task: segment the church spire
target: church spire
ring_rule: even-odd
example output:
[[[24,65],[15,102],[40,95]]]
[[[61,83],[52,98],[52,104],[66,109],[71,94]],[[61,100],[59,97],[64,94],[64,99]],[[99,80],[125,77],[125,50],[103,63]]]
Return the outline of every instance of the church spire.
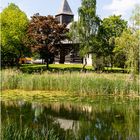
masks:
[[[67,1],[68,0],[62,0],[61,9],[60,7],[59,11],[57,15],[64,14],[69,15],[73,15],[72,11]]]

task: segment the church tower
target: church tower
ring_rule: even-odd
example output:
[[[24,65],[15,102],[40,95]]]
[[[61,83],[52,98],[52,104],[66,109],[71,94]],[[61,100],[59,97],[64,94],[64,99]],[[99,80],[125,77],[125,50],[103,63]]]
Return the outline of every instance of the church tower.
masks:
[[[62,0],[61,8],[60,9],[57,15],[55,15],[55,17],[59,22],[61,24],[65,23],[67,25],[74,20],[74,14],[73,14],[71,9],[67,1],[68,0]]]

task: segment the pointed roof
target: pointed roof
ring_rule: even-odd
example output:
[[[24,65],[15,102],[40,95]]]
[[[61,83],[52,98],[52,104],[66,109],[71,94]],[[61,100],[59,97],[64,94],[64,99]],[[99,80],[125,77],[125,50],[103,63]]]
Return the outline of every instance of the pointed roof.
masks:
[[[62,14],[73,15],[72,11],[67,1],[68,0],[62,0],[61,8],[60,8],[58,13],[56,14],[58,15]]]

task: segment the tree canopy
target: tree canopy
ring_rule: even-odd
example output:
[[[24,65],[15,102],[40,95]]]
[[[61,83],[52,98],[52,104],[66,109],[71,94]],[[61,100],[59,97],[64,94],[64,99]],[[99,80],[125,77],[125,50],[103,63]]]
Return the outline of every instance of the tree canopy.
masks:
[[[100,23],[100,19],[99,18],[96,14],[96,0],[83,0],[81,6],[78,11],[79,15],[78,27],[79,35],[78,33],[81,48],[81,52],[82,56],[84,56],[91,51],[91,49],[93,46],[93,40],[96,35],[97,35],[98,29]]]
[[[20,58],[23,54],[24,56],[24,50],[25,52],[26,48],[24,45],[24,39],[26,35],[27,27],[29,22],[27,17],[25,13],[19,9],[19,7],[12,3],[8,5],[8,7],[3,10],[1,14],[0,12],[1,20],[1,32],[0,30],[1,38],[1,49],[2,61],[2,65],[13,65],[16,63],[18,63],[18,58]]]
[[[124,30],[121,36],[116,38],[115,40],[116,46],[114,50],[116,52],[122,52],[126,57],[126,65],[128,69],[132,75],[135,80],[135,74],[138,73],[139,69],[139,54],[140,36],[139,38],[140,34],[140,29],[138,28],[140,25],[139,21],[138,20],[140,17],[140,15],[138,11],[139,11],[140,10],[140,6],[136,6],[132,14],[132,15],[131,19],[133,24],[132,23],[132,27],[129,27],[125,32]],[[139,10],[138,9],[139,7]]]
[[[100,24],[100,19],[96,14],[96,0],[82,0],[82,2],[81,6],[78,10],[79,15],[79,19],[78,22],[73,22],[73,23],[70,30],[70,34],[72,41],[77,42],[79,42],[80,46],[80,53],[81,57],[85,57],[85,65],[83,66],[83,70],[86,65],[87,64],[85,56],[93,50],[95,46],[94,45],[96,37],[98,32],[98,28]]]
[[[33,50],[39,51],[40,53],[44,54],[43,56],[47,63],[47,68],[50,61],[50,57],[52,53],[54,53],[57,48],[57,44],[60,43],[61,43],[61,41],[66,39],[67,37],[67,35],[68,29],[67,29],[65,24],[61,25],[58,22],[54,17],[50,16],[46,16],[34,15],[31,20],[29,25],[28,32],[29,37],[33,40],[34,44],[31,46]]]
[[[135,33],[130,30],[126,30],[128,31],[124,31],[121,36],[116,38],[116,46],[115,51],[120,51],[118,52],[122,51],[126,57],[127,60],[126,63],[127,66],[129,71],[132,73],[136,73],[138,71],[138,67],[139,51],[139,43],[138,32],[135,32]]]
[[[98,35],[101,41],[102,41],[102,45],[103,55],[106,57],[108,57],[108,63],[111,63],[113,67],[114,61],[114,55],[113,51],[115,47],[115,38],[120,36],[121,35],[123,31],[127,29],[127,22],[120,17],[122,16],[116,16],[114,15],[107,18],[104,18],[99,28],[99,33]]]
[[[136,27],[139,28],[140,26],[140,4],[139,4],[137,5],[136,5],[132,13],[132,15],[130,19],[132,21],[133,27],[134,25],[136,29]]]

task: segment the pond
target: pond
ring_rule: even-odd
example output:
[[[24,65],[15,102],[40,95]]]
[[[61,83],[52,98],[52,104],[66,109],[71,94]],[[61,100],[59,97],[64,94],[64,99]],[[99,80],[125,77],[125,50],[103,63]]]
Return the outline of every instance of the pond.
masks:
[[[15,101],[2,101],[1,105],[2,107],[1,113],[2,115],[2,139],[5,140],[139,140],[139,105],[138,100],[134,101],[128,100],[112,100],[110,99],[105,101],[103,100],[97,100],[91,104],[83,103],[75,103],[65,102],[61,103],[57,102],[48,102],[44,103],[38,102],[34,102],[30,103],[23,100]]]

